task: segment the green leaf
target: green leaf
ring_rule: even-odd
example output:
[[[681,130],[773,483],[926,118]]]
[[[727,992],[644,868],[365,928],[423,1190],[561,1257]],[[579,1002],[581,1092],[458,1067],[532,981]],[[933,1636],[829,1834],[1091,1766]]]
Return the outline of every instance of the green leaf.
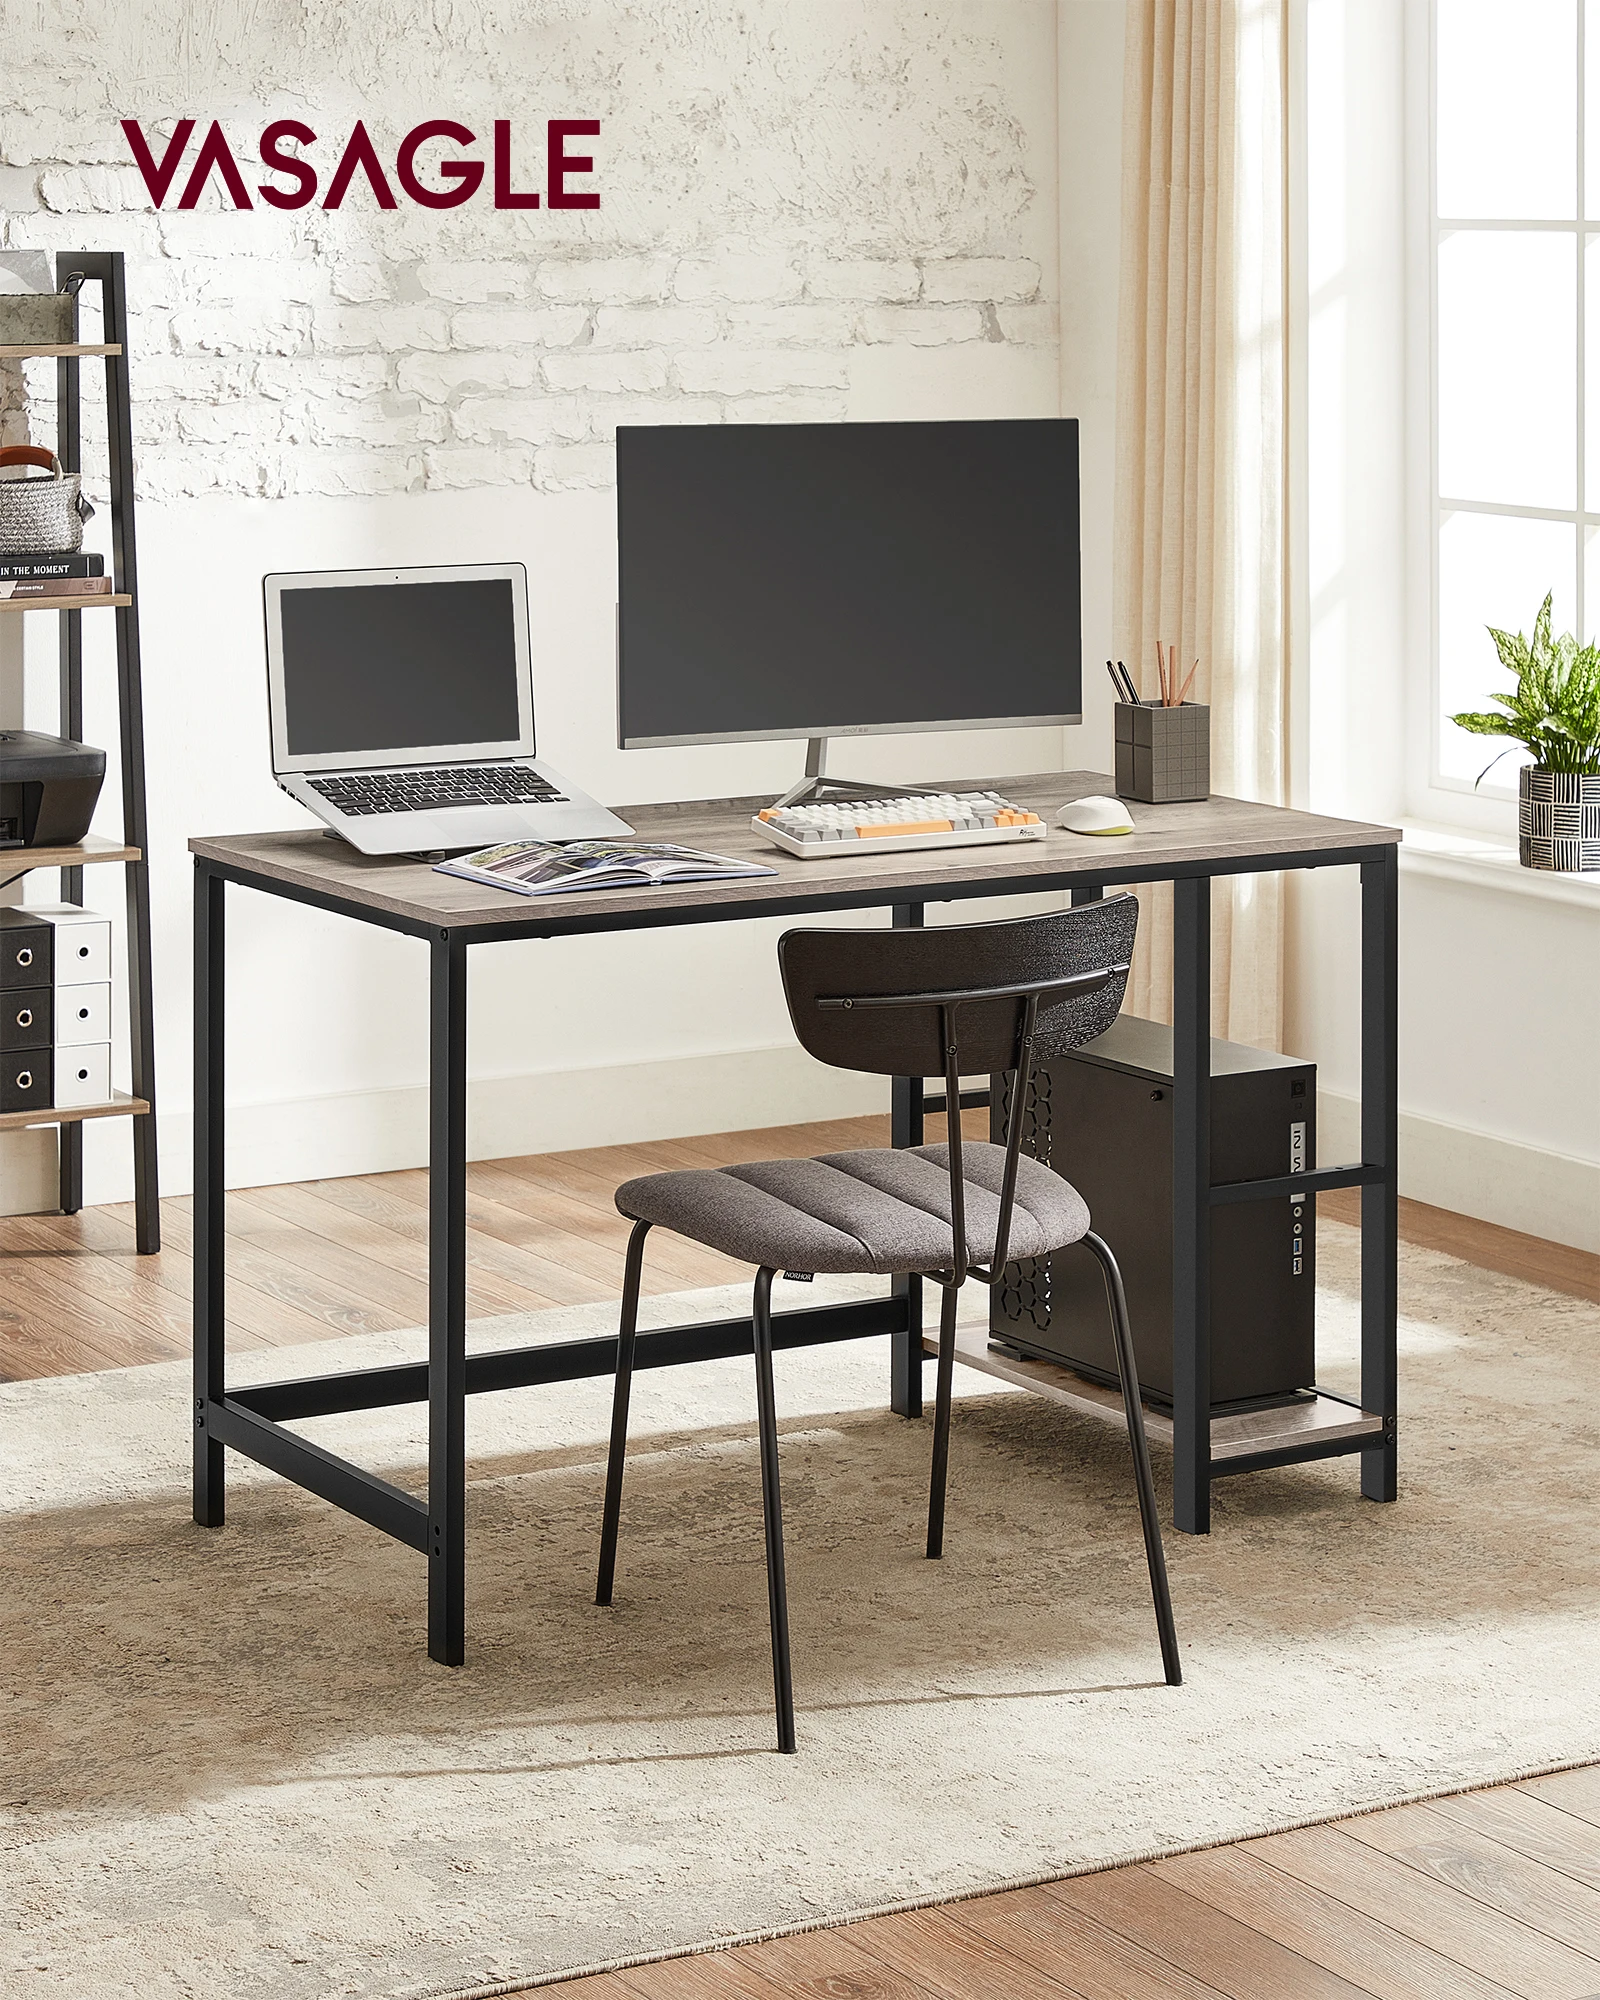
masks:
[[[1547,593],[1536,619],[1531,649],[1535,656],[1547,653],[1550,645],[1550,632],[1552,616],[1553,591]]]
[[[1469,732],[1482,735],[1509,735],[1513,733],[1508,724],[1508,718],[1490,713],[1468,713],[1453,714],[1449,719],[1457,726]]]
[[[1519,672],[1530,663],[1528,643],[1521,633],[1512,634],[1492,627],[1487,628],[1496,648],[1501,664],[1512,672]]]

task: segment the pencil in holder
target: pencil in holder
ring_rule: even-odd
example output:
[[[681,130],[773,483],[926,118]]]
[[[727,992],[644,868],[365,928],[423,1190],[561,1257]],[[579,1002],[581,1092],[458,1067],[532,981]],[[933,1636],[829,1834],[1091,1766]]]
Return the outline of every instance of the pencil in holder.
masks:
[[[1120,703],[1115,706],[1115,777],[1118,796],[1148,804],[1203,800],[1209,796],[1209,705],[1187,702],[1172,706]]]

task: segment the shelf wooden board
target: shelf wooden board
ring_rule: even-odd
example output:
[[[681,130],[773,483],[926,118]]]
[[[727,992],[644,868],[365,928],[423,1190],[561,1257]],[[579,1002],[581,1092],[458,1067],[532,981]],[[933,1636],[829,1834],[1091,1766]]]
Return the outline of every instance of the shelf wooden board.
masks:
[[[1320,1395],[1308,1403],[1235,1415],[1213,1420],[1211,1454],[1215,1466],[1260,1452],[1330,1444],[1336,1441],[1382,1437],[1383,1419],[1330,1396]]]
[[[142,858],[140,849],[90,834],[82,844],[64,846],[24,848],[0,848],[0,886],[31,871],[44,868],[76,867],[107,862],[132,862]]]
[[[133,601],[131,595],[123,593],[59,597],[0,598],[0,613],[17,613],[29,611],[61,611],[130,606]]]
[[[108,1101],[77,1107],[52,1107],[20,1111],[0,1112],[0,1131],[30,1126],[60,1125],[107,1117],[141,1115],[149,1112],[150,1106],[146,1100],[115,1091]]]
[[[119,344],[79,344],[57,345],[0,344],[0,359],[64,358],[81,357],[105,357],[120,356],[123,350]]]
[[[1320,1396],[1308,1403],[1216,1418],[1212,1422],[1211,1456],[1214,1464],[1260,1452],[1382,1434],[1382,1419],[1330,1397]],[[957,1359],[966,1366],[1119,1426],[1125,1421],[1119,1391],[1089,1380],[1061,1365],[1015,1356],[990,1348],[987,1329],[957,1328]],[[1170,1445],[1174,1428],[1169,1416],[1147,1409],[1144,1420],[1148,1437]],[[926,1353],[937,1354],[937,1336],[924,1335]]]

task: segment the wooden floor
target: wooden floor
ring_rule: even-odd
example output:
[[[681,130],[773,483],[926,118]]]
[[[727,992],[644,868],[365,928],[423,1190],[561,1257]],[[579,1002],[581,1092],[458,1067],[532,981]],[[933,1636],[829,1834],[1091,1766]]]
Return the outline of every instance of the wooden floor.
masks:
[[[963,2000],[1593,2000],[1600,2000],[1600,1767],[1162,1861],[538,1989],[566,2000]],[[246,1191],[229,1197],[230,1337],[236,1347],[283,1345],[426,1322],[426,1175],[407,1172]],[[470,1313],[484,1315],[617,1297],[626,1227],[612,1205],[613,1188],[635,1173],[886,1142],[886,1119],[859,1120],[487,1163],[469,1168]],[[0,1378],[17,1379],[175,1358],[189,1353],[190,1217],[188,1201],[164,1202],[162,1254],[136,1258],[130,1209],[110,1206],[69,1217],[0,1218]],[[1410,1240],[1592,1301],[1600,1301],[1600,1257],[1402,1201],[1402,1233]],[[646,1289],[665,1291],[747,1277],[747,1268],[657,1234],[647,1267]],[[1357,1195],[1322,1196],[1322,1214],[1355,1221]]]
[[[227,1197],[229,1342],[232,1349],[287,1345],[426,1324],[427,1174],[417,1170],[245,1190]],[[617,1299],[629,1226],[613,1205],[616,1186],[639,1173],[887,1143],[887,1119],[862,1119],[475,1164],[469,1167],[469,1315],[475,1317]],[[188,1199],[163,1201],[163,1250],[152,1258],[135,1257],[132,1205],[99,1206],[76,1215],[0,1218],[0,1380],[69,1373],[185,1356],[190,1352],[192,1217]],[[644,1289],[661,1292],[748,1279],[750,1268],[657,1231],[646,1259]],[[967,1124],[977,1133],[986,1114],[968,1113]]]
[[[1591,2000],[1600,1993],[1600,1769],[1591,1769],[1180,1857],[538,1989],[549,2000],[776,2000],[801,1995],[857,2000],[1363,2000]]]

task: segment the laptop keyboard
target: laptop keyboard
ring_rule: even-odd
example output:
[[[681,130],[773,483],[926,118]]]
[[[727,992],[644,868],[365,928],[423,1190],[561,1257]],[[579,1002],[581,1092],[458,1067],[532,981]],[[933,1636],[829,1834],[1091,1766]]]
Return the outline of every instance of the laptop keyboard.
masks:
[[[347,816],[405,813],[471,805],[548,804],[566,802],[566,797],[530,768],[514,766],[453,766],[388,772],[364,772],[323,777],[307,776],[306,783]]]

